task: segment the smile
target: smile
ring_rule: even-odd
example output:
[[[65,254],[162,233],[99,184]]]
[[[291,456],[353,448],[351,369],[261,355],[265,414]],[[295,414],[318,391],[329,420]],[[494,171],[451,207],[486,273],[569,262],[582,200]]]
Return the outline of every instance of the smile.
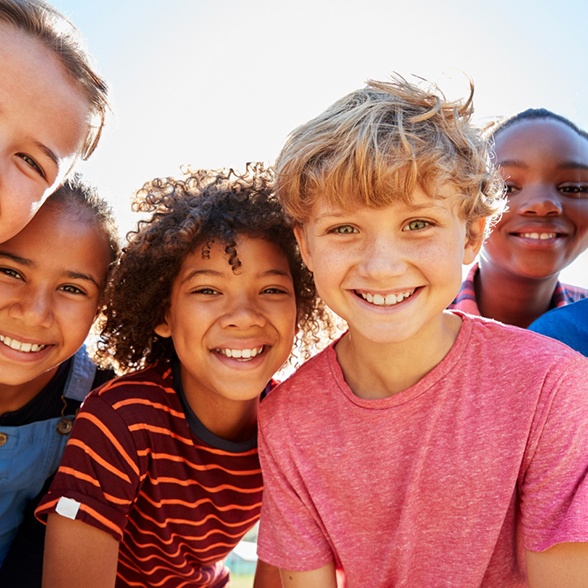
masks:
[[[226,357],[236,359],[244,360],[248,360],[252,359],[260,354],[264,351],[264,346],[259,346],[259,347],[247,349],[239,349],[217,348],[216,347],[215,352]]]
[[[415,291],[415,289],[405,291],[394,294],[393,293],[385,295],[377,294],[373,294],[369,292],[357,292],[362,298],[368,302],[377,306],[392,306],[397,304],[410,297]]]
[[[42,350],[48,346],[46,345],[41,345],[34,343],[24,343],[6,336],[0,335],[0,342],[14,350],[26,353],[33,353],[38,352]]]
[[[530,233],[522,233],[518,235],[522,238],[538,240],[546,240],[553,239],[557,237],[557,233],[541,233],[534,232]]]

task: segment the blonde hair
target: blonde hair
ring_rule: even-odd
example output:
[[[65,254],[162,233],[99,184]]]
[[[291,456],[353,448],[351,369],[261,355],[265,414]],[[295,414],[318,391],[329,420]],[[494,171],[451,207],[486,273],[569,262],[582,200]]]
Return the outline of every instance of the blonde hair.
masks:
[[[496,215],[503,207],[503,183],[491,163],[486,144],[480,133],[471,123],[473,86],[470,81],[470,94],[465,101],[448,101],[437,86],[424,87],[410,83],[400,76],[393,76],[390,82],[368,81],[367,86],[342,98],[321,114],[292,132],[276,161],[277,181],[276,192],[295,225],[307,222],[317,196],[325,199],[329,205],[349,209],[358,206],[377,208],[387,206],[399,200],[409,202],[417,184],[421,186],[433,197],[437,197],[440,187],[450,184],[460,197],[459,213],[469,224],[475,219]]]

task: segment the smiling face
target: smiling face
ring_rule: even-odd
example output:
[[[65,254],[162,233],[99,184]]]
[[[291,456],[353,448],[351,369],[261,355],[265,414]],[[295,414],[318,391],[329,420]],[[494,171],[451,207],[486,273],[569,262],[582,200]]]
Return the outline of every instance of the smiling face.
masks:
[[[52,376],[56,367],[76,352],[85,340],[96,314],[100,295],[111,258],[110,246],[104,233],[79,210],[70,211],[61,204],[48,202],[22,232],[0,245],[0,391],[18,393],[21,405],[36,394]]]
[[[45,199],[60,182],[78,155],[88,129],[87,118],[89,110],[89,102],[80,92],[77,86],[67,74],[58,59],[37,41],[4,24],[0,24],[0,242],[10,239],[29,222]]]
[[[580,136],[565,124],[551,119],[524,120],[499,132],[496,138],[496,159],[508,188],[508,210],[494,228],[481,253],[481,267],[492,264],[494,271],[524,279],[539,279],[555,276],[588,247],[588,140]]]
[[[286,255],[275,245],[263,239],[241,236],[237,241],[237,254],[242,264],[235,272],[229,262],[223,244],[212,243],[209,258],[204,258],[200,247],[186,257],[172,287],[170,306],[165,322],[155,328],[155,332],[161,337],[171,337],[181,364],[182,384],[189,403],[202,420],[196,405],[217,408],[219,419],[224,407],[237,403],[256,401],[271,378],[287,359],[291,351],[296,329],[296,303],[293,283]]]
[[[461,280],[462,264],[472,262],[479,245],[479,238],[473,242],[467,238],[466,222],[458,216],[455,196],[446,190],[441,192],[447,198],[432,198],[417,186],[410,204],[399,202],[384,208],[358,207],[351,211],[327,207],[319,198],[315,204],[309,222],[296,232],[304,261],[313,273],[319,295],[331,309],[348,323],[352,339],[360,339],[364,345],[407,342],[415,336],[419,337],[442,323],[443,311],[451,302],[458,291]],[[480,236],[483,226],[482,221],[472,228],[472,234]]]

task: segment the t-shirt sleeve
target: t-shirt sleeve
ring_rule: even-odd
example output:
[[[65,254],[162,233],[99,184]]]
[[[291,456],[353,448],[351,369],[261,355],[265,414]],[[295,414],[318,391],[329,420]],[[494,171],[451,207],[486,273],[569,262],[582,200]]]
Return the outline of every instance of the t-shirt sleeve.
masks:
[[[264,489],[258,541],[258,553],[261,560],[283,569],[295,571],[306,571],[320,568],[334,560],[334,556],[327,539],[312,499],[305,487],[301,477],[288,457],[287,442],[282,436],[283,429],[276,425],[277,418],[270,414],[265,414],[267,424],[271,423],[275,433],[273,444],[271,431],[264,431],[263,420],[260,414],[259,441],[259,451],[264,481]]]
[[[558,543],[567,542],[588,542],[588,360],[578,354],[546,375],[544,386],[545,393],[538,405],[525,456],[524,473],[520,484],[523,539],[525,547],[532,551],[542,551]]]
[[[95,393],[86,399],[74,425],[71,436],[66,446],[60,466],[48,493],[41,501],[35,513],[38,519],[45,523],[49,513],[55,512],[86,523],[111,534],[116,540],[121,541],[129,510],[138,493],[140,485],[139,459],[131,433],[115,409]]]

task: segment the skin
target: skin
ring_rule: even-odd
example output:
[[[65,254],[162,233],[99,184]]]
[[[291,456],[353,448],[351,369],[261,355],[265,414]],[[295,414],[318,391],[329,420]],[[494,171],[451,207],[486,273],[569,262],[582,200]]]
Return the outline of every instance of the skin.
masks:
[[[17,410],[38,394],[54,375],[61,363],[73,355],[83,343],[95,318],[111,255],[106,235],[79,210],[70,211],[61,204],[49,202],[19,234],[0,245],[0,413]]]
[[[0,242],[12,238],[31,220],[49,194],[59,185],[79,154],[88,128],[87,118],[90,107],[89,103],[56,57],[38,41],[27,36],[8,25],[0,24]]]
[[[588,246],[588,142],[563,123],[546,119],[519,122],[497,134],[495,147],[497,163],[507,185],[509,208],[494,228],[480,254],[480,271],[475,286],[479,309],[482,315],[524,328],[549,309],[560,271],[576,259]]]
[[[243,236],[237,242],[237,253],[243,265],[234,273],[222,246],[216,243],[212,245],[209,258],[203,260],[200,248],[186,258],[173,284],[170,305],[165,322],[154,329],[161,337],[172,337],[181,365],[182,383],[187,401],[203,424],[216,435],[232,440],[249,439],[255,434],[259,396],[272,376],[282,365],[290,354],[296,329],[296,303],[293,283],[287,259],[277,246],[265,240]],[[106,588],[115,584],[119,544],[108,534],[82,522],[51,514],[48,519],[45,549],[43,586],[53,588],[80,586],[87,588]],[[255,588],[277,588],[281,585],[276,568],[261,562]],[[264,348],[261,352],[249,359],[227,357],[226,350],[240,351]],[[76,558],[69,557],[72,552],[76,552]]]

